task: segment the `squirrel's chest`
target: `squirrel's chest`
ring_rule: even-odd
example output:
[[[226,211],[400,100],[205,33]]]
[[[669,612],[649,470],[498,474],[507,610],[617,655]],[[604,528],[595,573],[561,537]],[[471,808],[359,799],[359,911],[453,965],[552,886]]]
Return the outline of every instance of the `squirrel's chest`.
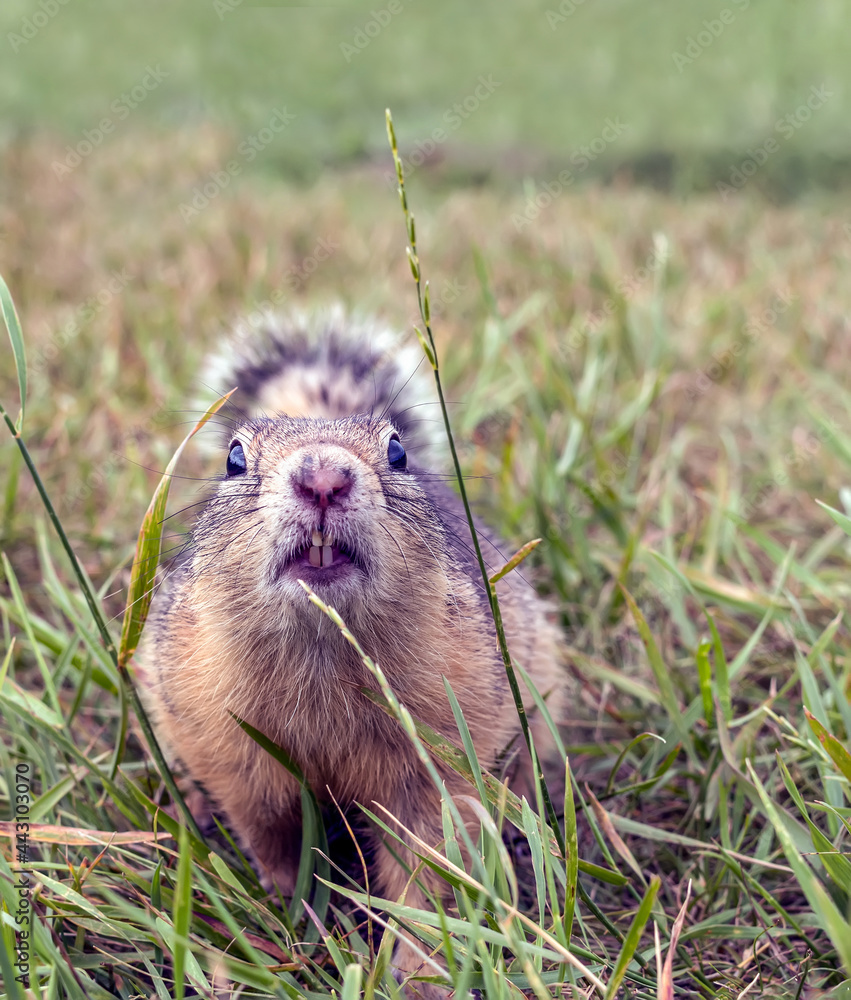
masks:
[[[377,690],[376,681],[355,650],[333,623],[322,616],[305,627],[270,629],[239,643],[233,631],[221,637],[228,654],[216,653],[217,671],[226,671],[228,683],[222,685],[229,712],[244,719],[293,756],[313,786],[364,788],[377,772],[389,779],[397,771],[404,776],[416,767],[416,754],[400,723],[363,694],[365,688]],[[416,718],[451,738],[455,734],[454,720],[444,686],[444,676],[448,677],[466,710],[472,700],[473,713],[491,699],[486,670],[475,670],[476,683],[459,675],[454,658],[445,654],[445,645],[412,630],[392,630],[377,623],[353,619],[352,630],[387,677],[394,692]],[[458,651],[466,669],[477,660],[474,649]]]
[[[282,651],[272,670],[266,670],[258,680],[259,690],[254,692],[253,724],[292,755],[314,787],[339,786],[340,781],[360,788],[377,770],[388,776],[393,770],[407,775],[415,765],[415,752],[400,723],[366,695],[363,689],[378,690],[375,680],[347,641],[324,644],[320,640],[308,649],[294,649],[292,645]],[[376,655],[398,696],[422,717],[422,687],[435,687],[428,699],[430,718],[421,720],[433,725],[452,718],[439,670],[426,670],[423,662],[411,664],[390,658],[387,649]],[[406,688],[413,671],[420,673],[416,681],[417,697]]]
[[[339,684],[324,684],[316,680],[303,684],[298,693],[288,688],[281,697],[268,699],[259,714],[258,727],[286,750],[303,772],[308,782],[321,797],[329,788],[334,796],[342,799],[357,798],[375,788],[376,780],[383,786],[395,783],[394,778],[404,779],[416,767],[413,747],[398,722],[371,701],[357,688]]]

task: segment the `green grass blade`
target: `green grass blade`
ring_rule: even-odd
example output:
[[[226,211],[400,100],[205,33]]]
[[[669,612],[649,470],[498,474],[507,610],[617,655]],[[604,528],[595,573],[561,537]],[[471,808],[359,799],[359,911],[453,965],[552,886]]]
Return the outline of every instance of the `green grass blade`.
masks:
[[[839,511],[819,500],[816,500],[817,505],[824,509],[829,516],[849,535],[851,535],[851,517]]]
[[[564,825],[566,848],[566,858],[565,873],[566,885],[563,924],[564,928],[564,943],[569,942],[572,936],[578,881],[579,861],[577,820],[573,790],[573,780],[569,761],[566,756],[565,763]]]
[[[732,718],[732,698],[730,686],[730,670],[718,629],[713,617],[703,607],[703,612],[709,626],[713,641],[714,662],[715,670],[715,681],[718,701],[724,720],[729,723]]]
[[[817,738],[823,746],[838,770],[851,786],[851,755],[846,747],[828,731],[812,713],[805,708],[805,714]],[[851,788],[846,789],[851,799]]]
[[[0,957],[0,970],[6,992],[7,1000],[24,1000],[24,994],[21,983],[17,981],[17,976],[21,974],[21,970],[14,967],[19,958],[16,951],[16,937],[18,933],[11,923],[12,918],[4,900],[0,912]]]
[[[463,747],[466,754],[470,772],[481,801],[485,804],[488,800],[488,796],[482,776],[482,772],[469,729],[460,706],[448,679],[444,676],[444,685],[461,738]]]
[[[709,658],[709,650],[713,647],[705,640],[700,642],[695,652],[695,656],[705,720],[708,726],[712,726],[714,706],[713,702],[711,668]]]
[[[605,787],[605,795],[611,795],[618,771],[624,759],[631,750],[647,739],[655,739],[662,743],[666,742],[657,734],[648,732],[644,732],[639,734],[635,737],[622,749],[611,768]]]
[[[191,855],[186,827],[181,826],[179,837],[179,856],[176,887],[174,895],[173,923],[174,927],[173,963],[174,991],[175,1000],[183,1000],[185,993],[185,972],[188,947],[187,943],[192,912]]]
[[[814,913],[819,917],[842,963],[846,974],[851,975],[851,924],[843,917],[825,888],[801,855],[771,798],[757,776],[751,762],[747,761],[746,766],[765,813],[772,825],[776,836]]]
[[[541,537],[530,541],[525,544],[507,561],[503,567],[489,578],[489,582],[493,586],[501,579],[518,566],[542,541]]]
[[[688,593],[697,604],[706,620],[711,634],[715,668],[715,678],[717,694],[725,719],[729,722],[732,716],[731,699],[729,680],[729,669],[722,641],[714,619],[701,600],[691,581],[674,562],[657,552],[651,550],[650,554],[656,562],[669,572]],[[706,707],[704,701],[704,712]]]
[[[1,691],[5,681],[15,648],[15,637],[12,637],[2,664],[0,667],[0,689]]]
[[[354,963],[348,965],[345,969],[343,980],[343,988],[341,994],[341,1000],[358,1000],[361,994],[361,984],[363,976],[363,972],[362,967],[358,964]]]
[[[38,822],[44,817],[50,814],[54,808],[77,784],[77,776],[69,775],[52,788],[44,792],[33,801],[30,812],[30,818],[32,822]]]
[[[235,722],[263,749],[290,772],[296,779],[302,787],[306,787],[306,780],[302,770],[286,750],[277,744],[262,732],[234,714],[230,713]]]
[[[659,876],[654,876],[632,921],[621,948],[616,965],[608,982],[605,996],[605,1000],[613,1000],[626,974],[628,966],[633,959],[656,899],[661,883]]]
[[[118,653],[119,668],[123,670],[135,652],[146,620],[153,594],[155,577],[160,555],[164,517],[173,474],[184,449],[190,440],[229,399],[235,389],[215,402],[192,429],[178,447],[168,464],[146,512],[139,532],[136,551],[131,570],[131,578]]]
[[[632,596],[622,585],[621,590],[632,615],[647,653],[649,662],[658,687],[661,701],[668,715],[668,720],[692,760],[696,759],[692,737],[683,720],[683,713],[678,702],[668,667],[663,660],[657,644],[643,615]]]
[[[851,861],[842,854],[837,852],[832,844],[813,822],[788,769],[778,752],[776,758],[785,786],[802,816],[806,822],[811,834],[814,848],[818,854],[827,872],[851,901]]]
[[[2,555],[2,562],[6,579],[19,612],[20,618],[31,649],[36,661],[46,691],[46,699],[57,715],[61,717],[61,708],[52,675],[43,657],[41,647],[35,638],[22,592],[15,574],[7,556],[4,551]]]
[[[302,816],[302,846],[295,889],[288,919],[294,922],[300,918],[303,901],[312,897],[313,907],[320,920],[324,921],[330,900],[330,893],[325,883],[316,878],[330,878],[330,868],[328,860],[329,849],[327,836],[320,806],[313,792],[306,785],[302,785],[301,792]]]
[[[20,397],[20,413],[15,425],[18,432],[22,429],[27,399],[27,366],[24,342],[19,319],[13,299],[4,278],[0,274],[0,307],[12,346],[18,381]]]

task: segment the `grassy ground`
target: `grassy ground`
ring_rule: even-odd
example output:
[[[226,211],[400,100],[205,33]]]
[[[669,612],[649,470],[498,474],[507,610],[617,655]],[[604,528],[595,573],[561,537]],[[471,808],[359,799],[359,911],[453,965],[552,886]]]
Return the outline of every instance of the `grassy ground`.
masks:
[[[564,737],[574,774],[579,857],[620,873],[614,884],[582,872],[571,938],[561,901],[574,876],[544,851],[532,813],[513,840],[528,925],[510,913],[499,836],[483,840],[484,862],[466,896],[474,919],[454,927],[455,986],[509,996],[506,976],[543,996],[574,974],[576,995],[588,995],[589,981],[560,963],[565,946],[617,996],[724,996],[838,996],[851,971],[848,757],[851,675],[846,610],[851,545],[816,499],[844,510],[850,453],[847,441],[851,242],[839,204],[828,197],[774,209],[750,190],[681,201],[629,187],[568,189],[541,207],[484,188],[435,193],[414,175],[409,186],[458,440],[471,491],[488,520],[515,544],[542,536],[528,573],[559,609],[570,648],[575,711]],[[238,177],[193,216],[181,211],[198,185],[232,156],[234,135],[202,129],[115,139],[58,185],[52,166],[64,144],[38,134],[4,151],[0,268],[16,298],[26,337],[30,386],[23,437],[117,635],[138,525],[166,462],[195,419],[199,363],[231,321],[282,289],[297,304],[341,299],[409,329],[415,304],[398,201],[379,168],[360,166],[297,189],[258,175]],[[2,621],[9,654],[2,690],[4,799],[11,801],[15,765],[30,762],[34,931],[30,967],[47,996],[179,996],[173,977],[200,995],[319,996],[393,990],[382,970],[379,924],[361,925],[339,896],[314,896],[315,919],[265,903],[255,879],[223,839],[212,856],[191,839],[173,840],[167,817],[153,822],[147,807],[165,795],[160,780],[131,737],[116,775],[109,777],[123,721],[118,681],[11,437],[0,445],[4,473]],[[190,447],[174,485],[173,510],[193,502],[210,466]],[[14,416],[18,386],[10,360],[0,374],[0,401]],[[658,969],[654,932],[664,961],[686,896],[688,912],[668,969]],[[18,908],[6,850],[0,889],[10,913]],[[428,916],[390,909],[408,921]]]
[[[454,176],[512,178],[571,165],[614,118],[629,127],[612,142],[604,143],[581,169],[590,176],[637,175],[677,189],[711,188],[773,137],[778,143],[753,182],[781,198],[799,191],[813,179],[847,185],[849,157],[845,111],[851,79],[844,32],[846,9],[842,0],[817,0],[805,6],[792,0],[693,0],[675,5],[661,0],[525,0],[492,17],[449,0],[423,4],[400,0],[368,6],[349,0],[331,4],[256,4],[248,0],[205,0],[201,3],[113,7],[91,0],[7,0],[0,15],[0,92],[5,96],[0,140],[40,125],[57,129],[74,145],[106,116],[114,127],[108,145],[140,123],[190,127],[211,118],[232,127],[241,140],[254,134],[281,105],[296,117],[255,163],[267,172],[316,178],[324,164],[348,164],[372,157],[386,163],[382,115],[388,101],[397,115],[402,153],[427,146],[436,128],[445,131],[429,158]],[[831,95],[786,133],[776,127],[823,85]],[[144,80],[150,66],[161,73],[136,100],[123,98]],[[494,80],[495,90],[475,96],[481,77]]]

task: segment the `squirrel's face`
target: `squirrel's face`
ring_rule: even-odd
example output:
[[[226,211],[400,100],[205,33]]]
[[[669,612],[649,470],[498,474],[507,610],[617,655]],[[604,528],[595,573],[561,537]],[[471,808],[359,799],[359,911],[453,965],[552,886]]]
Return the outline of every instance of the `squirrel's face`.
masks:
[[[435,559],[434,533],[442,530],[417,476],[408,468],[406,452],[396,428],[386,420],[358,416],[339,420],[281,418],[252,420],[237,428],[227,450],[224,477],[198,523],[195,534],[198,555],[216,573],[238,574],[241,589],[259,590],[270,596],[305,599],[297,580],[303,579],[326,600],[346,607],[357,597],[379,599],[396,598],[400,587],[416,586],[415,571],[422,558]]]

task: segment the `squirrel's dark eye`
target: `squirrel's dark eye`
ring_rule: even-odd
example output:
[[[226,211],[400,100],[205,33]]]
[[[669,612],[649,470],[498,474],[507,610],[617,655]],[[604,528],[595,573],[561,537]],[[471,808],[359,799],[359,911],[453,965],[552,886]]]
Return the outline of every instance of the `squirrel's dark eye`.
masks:
[[[393,434],[389,441],[387,454],[389,465],[395,469],[402,470],[406,468],[407,460],[406,452],[400,441],[398,435]]]
[[[231,445],[228,455],[226,469],[228,477],[245,474],[247,470],[247,463],[243,447],[239,441],[234,441]]]

